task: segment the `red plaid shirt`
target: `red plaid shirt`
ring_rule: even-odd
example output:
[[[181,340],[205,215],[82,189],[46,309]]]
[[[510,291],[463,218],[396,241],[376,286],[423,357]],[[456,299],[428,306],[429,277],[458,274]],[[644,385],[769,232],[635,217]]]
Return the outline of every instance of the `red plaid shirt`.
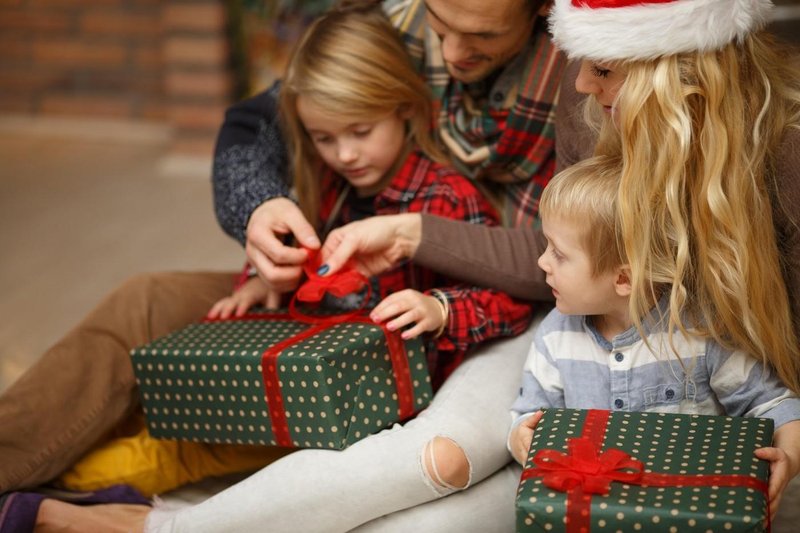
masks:
[[[433,385],[437,387],[462,361],[466,352],[479,343],[493,338],[520,334],[528,327],[532,313],[530,304],[514,299],[502,292],[467,285],[407,261],[378,277],[381,298],[400,290],[411,288],[426,293],[435,288],[441,290],[447,297],[450,307],[449,324],[442,335],[429,344],[428,357]],[[419,152],[412,152],[387,187],[374,198],[375,214],[380,215],[413,212],[429,213],[476,224],[498,225],[498,219],[495,211],[471,182],[454,170],[434,162]],[[325,221],[329,218],[344,180],[331,174],[324,182],[320,218]],[[358,218],[345,201],[332,227],[341,226]]]

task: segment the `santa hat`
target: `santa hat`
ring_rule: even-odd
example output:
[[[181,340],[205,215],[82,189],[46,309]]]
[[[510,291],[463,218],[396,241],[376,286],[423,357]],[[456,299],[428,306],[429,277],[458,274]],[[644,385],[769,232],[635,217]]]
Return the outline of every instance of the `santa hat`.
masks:
[[[768,21],[769,10],[773,7],[771,0],[555,0],[550,15],[549,22],[554,41],[569,57],[603,61],[622,60],[644,60],[683,52],[715,50],[760,28]]]

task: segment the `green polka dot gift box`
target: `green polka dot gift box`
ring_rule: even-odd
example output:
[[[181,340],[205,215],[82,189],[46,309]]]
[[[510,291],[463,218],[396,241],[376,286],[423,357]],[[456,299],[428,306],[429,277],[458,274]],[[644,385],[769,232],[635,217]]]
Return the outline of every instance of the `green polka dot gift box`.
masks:
[[[548,409],[537,426],[517,493],[516,506],[517,531],[581,532],[586,531],[629,532],[752,532],[768,530],[767,488],[769,464],[754,457],[754,449],[772,445],[773,422],[768,419],[655,413],[613,412],[600,410]]]
[[[406,341],[360,314],[352,315],[344,321],[317,319],[301,321],[286,313],[251,313],[240,319],[208,321],[191,325],[132,351],[131,355],[150,434],[158,438],[218,443],[258,444],[308,448],[341,449],[396,422],[411,417],[429,404],[432,394],[423,344],[419,339]]]

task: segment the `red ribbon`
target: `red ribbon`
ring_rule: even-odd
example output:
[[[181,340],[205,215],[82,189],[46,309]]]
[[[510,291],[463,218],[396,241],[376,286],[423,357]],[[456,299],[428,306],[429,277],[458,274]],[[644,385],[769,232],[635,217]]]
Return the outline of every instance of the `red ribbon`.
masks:
[[[348,322],[375,324],[360,308],[352,312],[338,315],[314,316],[303,314],[296,307],[296,300],[311,302],[320,301],[326,292],[341,297],[361,289],[366,284],[368,291],[361,306],[367,303],[371,293],[368,280],[349,265],[339,272],[323,277],[317,275],[319,260],[316,252],[310,251],[308,261],[304,266],[304,270],[309,279],[297,290],[289,305],[289,313],[255,313],[226,320],[296,320],[310,325],[310,327],[268,348],[262,353],[261,368],[265,390],[265,396],[273,433],[277,446],[293,447],[293,443],[289,429],[281,391],[277,365],[277,359],[284,350],[301,341],[309,338],[339,323]],[[400,420],[414,415],[413,389],[409,365],[404,343],[397,331],[391,332],[384,325],[380,325],[386,339],[397,392]],[[206,319],[205,322],[219,321],[222,319]]]
[[[340,298],[359,290],[365,285],[369,286],[368,279],[354,268],[353,264],[349,262],[338,272],[325,276],[321,276],[316,273],[321,265],[321,258],[317,250],[308,250],[308,258],[303,268],[307,281],[296,290],[295,297],[298,301],[311,302],[320,302],[326,292]],[[369,300],[369,294],[365,300]]]
[[[588,532],[590,528],[591,494],[608,495],[612,481],[635,485],[665,487],[692,486],[744,486],[764,492],[768,503],[768,485],[760,479],[743,475],[679,475],[644,472],[643,463],[634,459],[623,450],[611,448],[599,453],[604,437],[610,412],[606,410],[588,410],[586,419],[581,437],[568,440],[568,453],[550,449],[538,450],[531,461],[537,466],[527,468],[522,472],[521,481],[534,477],[543,477],[542,482],[549,488],[567,493],[566,512],[567,532]],[[769,507],[767,513],[767,530],[770,530]]]

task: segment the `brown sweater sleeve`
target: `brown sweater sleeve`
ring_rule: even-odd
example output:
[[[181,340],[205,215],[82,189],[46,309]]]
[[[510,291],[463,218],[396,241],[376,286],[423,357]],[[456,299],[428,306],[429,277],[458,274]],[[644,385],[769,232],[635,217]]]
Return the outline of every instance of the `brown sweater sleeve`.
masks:
[[[546,243],[540,230],[529,228],[509,228],[480,226],[423,214],[421,241],[413,259],[417,263],[443,274],[471,283],[504,291],[515,297],[531,300],[553,300],[552,292],[545,282],[545,275],[539,268],[537,262],[539,255],[546,249]],[[579,63],[569,65],[562,81],[558,107],[556,111],[556,133],[557,167],[561,169],[592,155],[595,137],[582,120],[581,103],[584,97],[575,92],[575,84]]]
[[[552,293],[544,280],[544,274],[537,265],[537,259],[547,246],[540,231],[530,228],[520,228],[516,229],[469,224],[431,215],[422,214],[422,239],[413,261],[441,273],[469,283],[501,290],[515,297],[530,300],[552,300]]]

